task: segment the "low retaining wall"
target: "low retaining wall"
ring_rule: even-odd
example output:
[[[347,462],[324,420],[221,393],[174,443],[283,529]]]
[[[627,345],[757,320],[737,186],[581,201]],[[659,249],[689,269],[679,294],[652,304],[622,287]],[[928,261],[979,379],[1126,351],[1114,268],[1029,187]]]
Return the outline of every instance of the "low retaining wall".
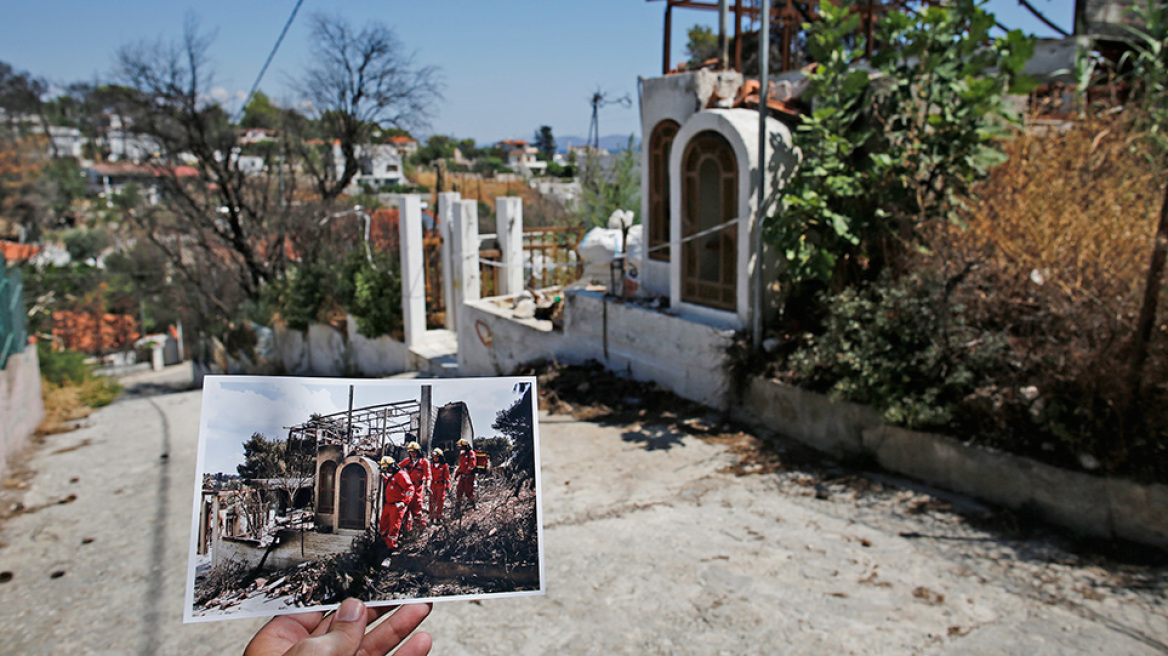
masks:
[[[348,551],[356,535],[344,533],[321,533],[310,531],[303,532],[291,530],[283,530],[277,536],[279,543],[268,556],[264,564],[264,572],[285,569],[305,562]],[[215,565],[220,565],[227,561],[238,562],[250,568],[257,567],[267,548],[257,546],[252,542],[222,537],[214,546],[221,551],[213,555]]]
[[[596,359],[610,370],[625,373],[638,380],[656,382],[682,397],[714,407],[725,407],[729,385],[726,369],[727,351],[734,332],[691,318],[683,318],[658,310],[610,298],[599,292],[576,290],[564,293],[564,326],[562,331],[553,331],[551,321],[513,319],[505,297],[468,302],[458,311],[458,345],[459,371],[462,376],[508,375],[519,366],[541,357],[575,365]]]
[[[406,345],[387,336],[374,339],[367,338],[356,331],[355,321],[350,320],[344,333],[328,325],[313,324],[304,332],[280,326],[273,328],[272,357],[287,374],[333,377],[342,376],[388,376],[412,370],[415,359]]]
[[[948,437],[884,425],[879,414],[868,407],[833,401],[827,397],[766,379],[751,380],[742,403],[732,409],[737,420],[767,427],[823,451],[839,456],[870,453],[883,468],[918,479],[924,482],[1015,509],[1026,509],[1049,521],[1096,537],[1121,538],[1168,549],[1168,486],[1097,477],[1083,473],[1064,470],[1023,457],[969,445]]]
[[[44,408],[41,393],[41,381],[36,346],[29,345],[23,352],[10,356],[4,369],[0,371],[0,474],[7,471],[9,458],[24,447],[44,417]]]

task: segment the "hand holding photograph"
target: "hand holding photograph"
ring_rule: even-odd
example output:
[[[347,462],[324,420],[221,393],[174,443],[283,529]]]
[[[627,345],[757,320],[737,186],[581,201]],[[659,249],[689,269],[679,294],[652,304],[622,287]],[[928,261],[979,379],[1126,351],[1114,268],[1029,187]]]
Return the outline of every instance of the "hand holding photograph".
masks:
[[[294,378],[250,376],[210,376],[205,378],[184,618],[186,622],[275,615],[333,608],[349,596],[377,605],[544,593],[536,390],[534,378],[393,380]]]

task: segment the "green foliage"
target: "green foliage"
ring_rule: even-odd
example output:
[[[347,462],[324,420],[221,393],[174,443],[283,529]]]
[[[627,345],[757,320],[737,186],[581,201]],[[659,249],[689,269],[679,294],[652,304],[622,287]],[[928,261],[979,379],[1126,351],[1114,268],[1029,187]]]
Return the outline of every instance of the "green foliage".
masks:
[[[372,263],[361,252],[351,251],[345,260],[345,285],[341,302],[356,318],[358,332],[367,337],[374,338],[398,332],[402,330],[400,265],[395,254],[384,252],[374,253]]]
[[[492,176],[497,173],[509,171],[509,169],[505,162],[499,157],[493,156],[486,156],[475,160],[471,168],[472,171],[487,176]]]
[[[551,161],[554,155],[556,148],[556,142],[550,126],[543,125],[535,132],[534,141],[534,146],[540,151],[540,158],[544,161]]]
[[[1168,122],[1168,4],[1158,0],[1145,0],[1145,5],[1135,4],[1131,10],[1133,21],[1143,27],[1123,26],[1132,34],[1133,50],[1125,54],[1121,64],[1130,64],[1124,74],[1131,83],[1133,99],[1144,114],[1139,122],[1146,129],[1148,137],[1157,148],[1161,157],[1168,151],[1168,134],[1164,131]]]
[[[590,226],[607,226],[608,219],[615,210],[619,209],[636,211],[640,206],[640,179],[637,169],[637,155],[633,148],[633,136],[630,135],[625,149],[617,155],[611,169],[606,171],[598,158],[590,149],[582,173],[582,199],[580,213],[581,223]]]
[[[689,58],[688,63],[692,66],[696,66],[710,59],[718,56],[718,38],[710,26],[694,25],[687,32],[686,54]]]
[[[263,91],[257,90],[245,107],[240,123],[241,128],[260,128],[275,130],[280,126],[282,110],[274,105],[269,98]]]
[[[43,170],[40,182],[42,188],[51,208],[58,218],[70,211],[75,201],[85,198],[88,192],[86,177],[75,160],[69,159],[54,159]]]
[[[426,144],[418,149],[416,156],[417,160],[422,164],[429,165],[438,159],[448,159],[454,157],[454,150],[458,143],[451,137],[440,135],[433,135],[426,140]]]
[[[62,238],[67,252],[73,262],[85,262],[91,259],[96,260],[104,250],[112,246],[112,238],[106,230],[80,228],[66,233]]]
[[[1004,369],[1008,345],[1001,335],[967,326],[961,306],[948,303],[946,287],[933,277],[911,276],[893,285],[886,282],[861,289],[847,289],[822,301],[830,310],[822,335],[807,336],[805,344],[789,360],[797,383],[816,390],[829,391],[834,397],[877,407],[888,422],[915,428],[944,426],[952,420],[959,404],[987,378]]]
[[[53,387],[76,387],[78,392],[78,398],[82,404],[92,408],[103,407],[113,402],[121,391],[121,386],[114,380],[94,374],[95,366],[87,362],[84,354],[69,350],[53,350],[46,342],[40,341],[37,346],[39,365],[42,378]]]
[[[968,196],[971,185],[1004,158],[994,141],[1003,135],[1009,113],[1003,99],[1007,91],[1024,92],[1020,71],[1033,52],[1033,42],[1016,30],[996,39],[989,36],[994,19],[972,0],[958,0],[943,7],[929,7],[912,16],[893,11],[880,21],[879,48],[868,63],[872,72],[857,66],[864,52],[863,37],[853,39],[860,17],[829,2],[821,3],[822,20],[810,25],[808,46],[817,64],[807,96],[813,103],[813,113],[804,117],[795,133],[795,144],[802,153],[802,163],[786,187],[781,215],[767,222],[766,234],[788,261],[784,275],[791,282],[817,280],[843,282],[872,278],[903,244],[911,243],[920,227],[937,220],[957,221],[962,198]]]
[[[312,324],[326,322],[333,311],[342,309],[356,317],[358,331],[367,337],[373,338],[401,331],[400,267],[395,254],[384,252],[374,253],[370,262],[363,248],[353,248],[339,260],[327,256],[291,267],[285,279],[270,286],[267,303],[278,310],[289,328],[304,331]]]

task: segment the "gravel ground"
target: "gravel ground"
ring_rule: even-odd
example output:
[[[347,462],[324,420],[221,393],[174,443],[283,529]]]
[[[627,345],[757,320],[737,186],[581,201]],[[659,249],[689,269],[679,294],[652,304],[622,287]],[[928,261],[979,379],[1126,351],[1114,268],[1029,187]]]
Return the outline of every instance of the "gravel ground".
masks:
[[[968,499],[834,463],[776,436],[745,434],[685,404],[654,398],[652,412],[634,402],[629,411],[542,415],[541,446],[547,596],[438,604],[424,626],[435,636],[435,654],[571,653],[752,654],[759,653],[960,654],[1168,653],[1168,612],[1164,604],[1168,567],[1161,553],[1090,543]],[[6,618],[0,653],[221,654],[239,652],[260,623],[254,619],[181,625],[200,392],[182,391],[181,370],[127,380],[128,395],[90,417],[78,431],[49,437],[6,482],[0,498],[0,603]]]

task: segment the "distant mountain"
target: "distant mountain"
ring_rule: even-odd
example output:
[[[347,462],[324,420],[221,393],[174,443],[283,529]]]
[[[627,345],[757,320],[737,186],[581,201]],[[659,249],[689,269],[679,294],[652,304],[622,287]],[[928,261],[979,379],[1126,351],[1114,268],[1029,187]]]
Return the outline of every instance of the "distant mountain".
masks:
[[[629,135],[612,134],[614,135],[602,136],[599,140],[599,147],[604,150],[613,151],[623,150],[627,145]],[[565,152],[569,143],[574,146],[584,146],[588,140],[584,137],[576,136],[562,136],[556,135],[555,138],[558,152]],[[634,136],[634,141],[633,148],[637,150],[640,146],[640,141]]]

